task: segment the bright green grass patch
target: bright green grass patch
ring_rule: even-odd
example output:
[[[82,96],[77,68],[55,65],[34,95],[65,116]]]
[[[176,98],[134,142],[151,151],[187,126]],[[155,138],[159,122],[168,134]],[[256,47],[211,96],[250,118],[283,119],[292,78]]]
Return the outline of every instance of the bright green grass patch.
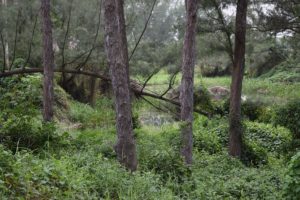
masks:
[[[294,83],[274,82],[268,79],[256,78],[249,78],[245,77],[243,84],[243,95],[246,95],[249,99],[263,101],[261,102],[276,104],[281,104],[293,99],[300,98],[300,83]],[[231,77],[216,77],[212,78],[202,77],[199,73],[195,73],[195,86],[203,85],[208,88],[215,86],[220,86],[230,88],[231,81]],[[166,90],[171,76],[162,70],[152,78],[149,82],[149,86],[146,88],[159,93]],[[173,89],[179,86],[181,78],[180,72],[177,76]]]

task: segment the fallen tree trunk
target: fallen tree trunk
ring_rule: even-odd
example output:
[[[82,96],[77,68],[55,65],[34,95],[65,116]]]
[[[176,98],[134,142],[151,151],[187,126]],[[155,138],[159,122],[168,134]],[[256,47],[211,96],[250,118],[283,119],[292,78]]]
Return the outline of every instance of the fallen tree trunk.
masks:
[[[167,98],[163,96],[150,91],[149,92],[145,91],[143,85],[142,85],[137,82],[133,80],[130,80],[130,88],[133,93],[137,96],[142,96],[149,97],[166,102],[179,107],[180,103],[177,101],[170,99]],[[110,78],[101,74],[89,71],[67,69],[61,70],[63,69],[54,69],[54,72],[59,73],[66,73],[73,74],[84,75],[101,79],[102,80],[109,82],[111,81]],[[28,74],[43,73],[43,68],[27,68],[23,69],[19,69],[8,71],[7,71],[0,73],[0,78],[10,77],[11,76],[24,74]],[[210,117],[212,116],[212,114],[207,112],[196,109],[194,109],[194,112],[196,112],[205,116]]]

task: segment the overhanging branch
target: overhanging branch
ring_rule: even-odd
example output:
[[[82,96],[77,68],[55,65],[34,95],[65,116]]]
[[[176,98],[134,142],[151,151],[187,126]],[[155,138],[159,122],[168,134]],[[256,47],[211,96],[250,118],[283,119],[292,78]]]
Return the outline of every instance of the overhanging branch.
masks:
[[[130,88],[133,93],[137,96],[144,96],[163,101],[171,104],[176,106],[180,106],[180,103],[174,100],[166,98],[166,97],[159,95],[158,95],[151,91],[142,91],[143,85],[140,84],[133,80],[131,80],[130,83]],[[110,82],[111,80],[110,78],[104,75],[97,73],[89,71],[75,70],[67,69],[61,70],[63,69],[54,69],[54,72],[61,73],[66,73],[82,75],[98,78],[105,81]],[[43,73],[43,68],[27,68],[23,69],[18,69],[10,71],[6,71],[2,73],[0,73],[0,78],[10,77],[11,76],[25,74]],[[209,113],[201,110],[195,109],[194,110],[194,111],[205,116],[210,117],[212,114]]]

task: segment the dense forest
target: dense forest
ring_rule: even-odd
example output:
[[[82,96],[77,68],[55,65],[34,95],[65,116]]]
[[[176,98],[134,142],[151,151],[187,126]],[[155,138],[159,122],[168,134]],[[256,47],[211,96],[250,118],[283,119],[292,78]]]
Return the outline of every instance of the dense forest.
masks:
[[[280,199],[300,200],[300,0],[125,0],[1,0],[0,5],[0,199],[138,199],[167,199]]]

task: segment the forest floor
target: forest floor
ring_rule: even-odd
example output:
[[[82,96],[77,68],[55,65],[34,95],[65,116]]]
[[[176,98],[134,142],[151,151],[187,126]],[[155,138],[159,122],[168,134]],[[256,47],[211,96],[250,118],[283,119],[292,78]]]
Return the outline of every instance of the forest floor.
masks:
[[[0,157],[0,196],[4,199],[164,199],[283,199],[288,162],[293,153],[286,150],[287,146],[291,141],[290,131],[282,127],[275,127],[268,121],[251,121],[245,118],[245,138],[247,145],[247,151],[244,160],[240,161],[229,157],[227,153],[228,135],[228,120],[226,116],[216,116],[210,119],[195,113],[194,132],[194,162],[192,168],[186,168],[183,164],[178,152],[180,148],[180,123],[176,122],[166,113],[161,113],[147,103],[136,99],[133,104],[134,115],[139,119],[135,121],[135,134],[139,162],[138,171],[134,173],[127,172],[118,164],[113,148],[116,139],[113,104],[110,99],[103,97],[99,98],[94,108],[88,105],[74,101],[60,90],[58,96],[66,105],[64,109],[57,105],[55,131],[56,139],[47,142],[45,146],[31,150],[20,146],[19,140],[17,150],[14,145],[10,151],[1,146]],[[246,78],[244,84],[244,94],[252,98],[259,98],[268,106],[276,106],[296,97],[300,97],[300,83],[273,83],[267,80]],[[206,87],[219,86],[229,87],[230,78],[206,78],[196,77],[196,86],[202,84]],[[162,73],[153,78],[149,83],[149,89],[156,90],[167,87],[169,75]],[[156,124],[157,118],[162,119]],[[32,87],[27,90],[32,92]]]

